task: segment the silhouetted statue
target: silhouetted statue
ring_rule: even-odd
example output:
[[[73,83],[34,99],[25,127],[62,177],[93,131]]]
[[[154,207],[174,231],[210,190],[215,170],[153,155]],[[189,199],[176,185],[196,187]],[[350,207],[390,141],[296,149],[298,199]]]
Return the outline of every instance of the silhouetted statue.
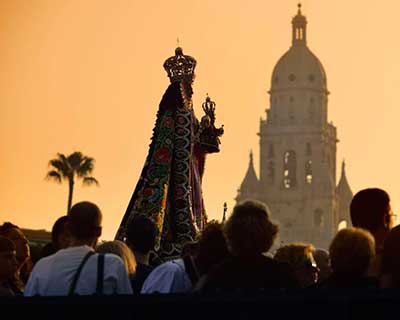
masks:
[[[195,240],[198,231],[202,230],[207,219],[204,208],[201,185],[205,161],[205,154],[219,152],[219,138],[223,133],[223,128],[215,128],[215,104],[208,96],[203,104],[203,110],[205,114],[199,123],[194,114],[192,99],[192,86],[195,76],[194,71],[197,61],[192,57],[183,54],[182,50],[179,46],[175,51],[175,56],[168,58],[163,65],[171,81],[160,103],[149,151],[143,170],[116,236],[117,240],[124,238],[126,226],[133,217],[141,214],[151,218],[157,225],[160,232],[156,247],[156,251],[161,259],[166,260],[179,257],[182,247],[186,242]]]

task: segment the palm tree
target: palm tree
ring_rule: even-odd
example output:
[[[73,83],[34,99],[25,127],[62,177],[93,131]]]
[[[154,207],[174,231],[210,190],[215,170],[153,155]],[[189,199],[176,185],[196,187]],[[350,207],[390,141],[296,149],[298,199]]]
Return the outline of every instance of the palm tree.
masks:
[[[99,186],[99,183],[91,174],[94,168],[94,164],[95,160],[91,157],[85,156],[80,152],[74,152],[66,157],[63,153],[58,153],[56,158],[49,161],[49,167],[52,169],[46,174],[46,179],[54,181],[60,183],[63,181],[68,181],[69,187],[67,213],[69,213],[71,208],[74,187],[75,179],[82,179],[82,181],[84,186],[95,185]]]

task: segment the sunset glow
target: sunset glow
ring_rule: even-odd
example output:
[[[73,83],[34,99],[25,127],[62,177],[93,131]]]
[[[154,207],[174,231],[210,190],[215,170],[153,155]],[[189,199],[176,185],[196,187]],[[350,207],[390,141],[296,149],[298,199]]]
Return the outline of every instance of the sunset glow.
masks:
[[[0,169],[0,222],[10,221],[24,228],[49,229],[57,218],[66,213],[68,184],[56,185],[45,180],[48,162],[59,152],[68,154],[78,150],[96,159],[93,175],[100,181],[100,187],[83,187],[77,182],[73,201],[88,200],[97,203],[104,213],[104,239],[112,239],[127,206],[145,160],[159,102],[169,82],[162,65],[165,59],[173,55],[178,36],[185,53],[197,59],[194,101],[197,114],[201,115],[201,104],[208,93],[216,103],[217,125],[225,124],[220,153],[208,156],[203,183],[204,197],[209,218],[221,219],[225,200],[230,211],[248,165],[250,149],[254,152],[255,168],[259,161],[259,119],[266,116],[272,68],[291,44],[291,19],[296,13],[297,1],[233,0],[164,1],[108,0],[2,0],[0,4]],[[353,194],[365,187],[381,187],[390,193],[394,213],[400,208],[400,170],[396,170],[400,157],[396,144],[400,130],[400,97],[397,90],[400,85],[400,45],[397,40],[399,2],[394,0],[378,1],[345,0],[327,1],[303,0],[303,12],[308,18],[308,45],[321,61],[326,71],[329,91],[328,117],[338,129],[337,166],[345,159],[347,175]]]

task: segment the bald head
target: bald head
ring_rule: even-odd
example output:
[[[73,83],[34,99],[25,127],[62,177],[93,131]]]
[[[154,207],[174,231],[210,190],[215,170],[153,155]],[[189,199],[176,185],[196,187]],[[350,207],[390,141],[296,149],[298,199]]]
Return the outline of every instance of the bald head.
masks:
[[[102,229],[101,225],[102,219],[102,215],[100,210],[96,204],[89,202],[79,202],[72,207],[69,214],[68,219],[68,228],[71,235],[75,240],[83,241],[87,241],[96,240],[100,237]]]

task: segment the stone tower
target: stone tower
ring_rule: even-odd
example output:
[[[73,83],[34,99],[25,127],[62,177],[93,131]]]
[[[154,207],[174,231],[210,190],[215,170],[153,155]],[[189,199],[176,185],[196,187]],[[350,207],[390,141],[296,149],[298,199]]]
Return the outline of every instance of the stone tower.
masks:
[[[329,123],[327,115],[328,94],[326,73],[320,61],[311,51],[307,45],[307,19],[302,13],[300,4],[297,13],[292,20],[292,46],[279,60],[274,69],[271,80],[270,99],[270,106],[266,111],[266,119],[260,121],[260,178],[256,176],[251,153],[249,168],[237,196],[236,201],[252,198],[265,202],[271,210],[273,219],[280,223],[279,242],[287,243],[297,241],[309,242],[319,247],[327,248],[341,220],[349,222],[348,205],[352,195],[343,170],[342,176],[343,182],[336,188],[336,150],[337,138],[336,127]],[[341,203],[341,209],[339,214],[338,202],[339,193],[345,198]]]

